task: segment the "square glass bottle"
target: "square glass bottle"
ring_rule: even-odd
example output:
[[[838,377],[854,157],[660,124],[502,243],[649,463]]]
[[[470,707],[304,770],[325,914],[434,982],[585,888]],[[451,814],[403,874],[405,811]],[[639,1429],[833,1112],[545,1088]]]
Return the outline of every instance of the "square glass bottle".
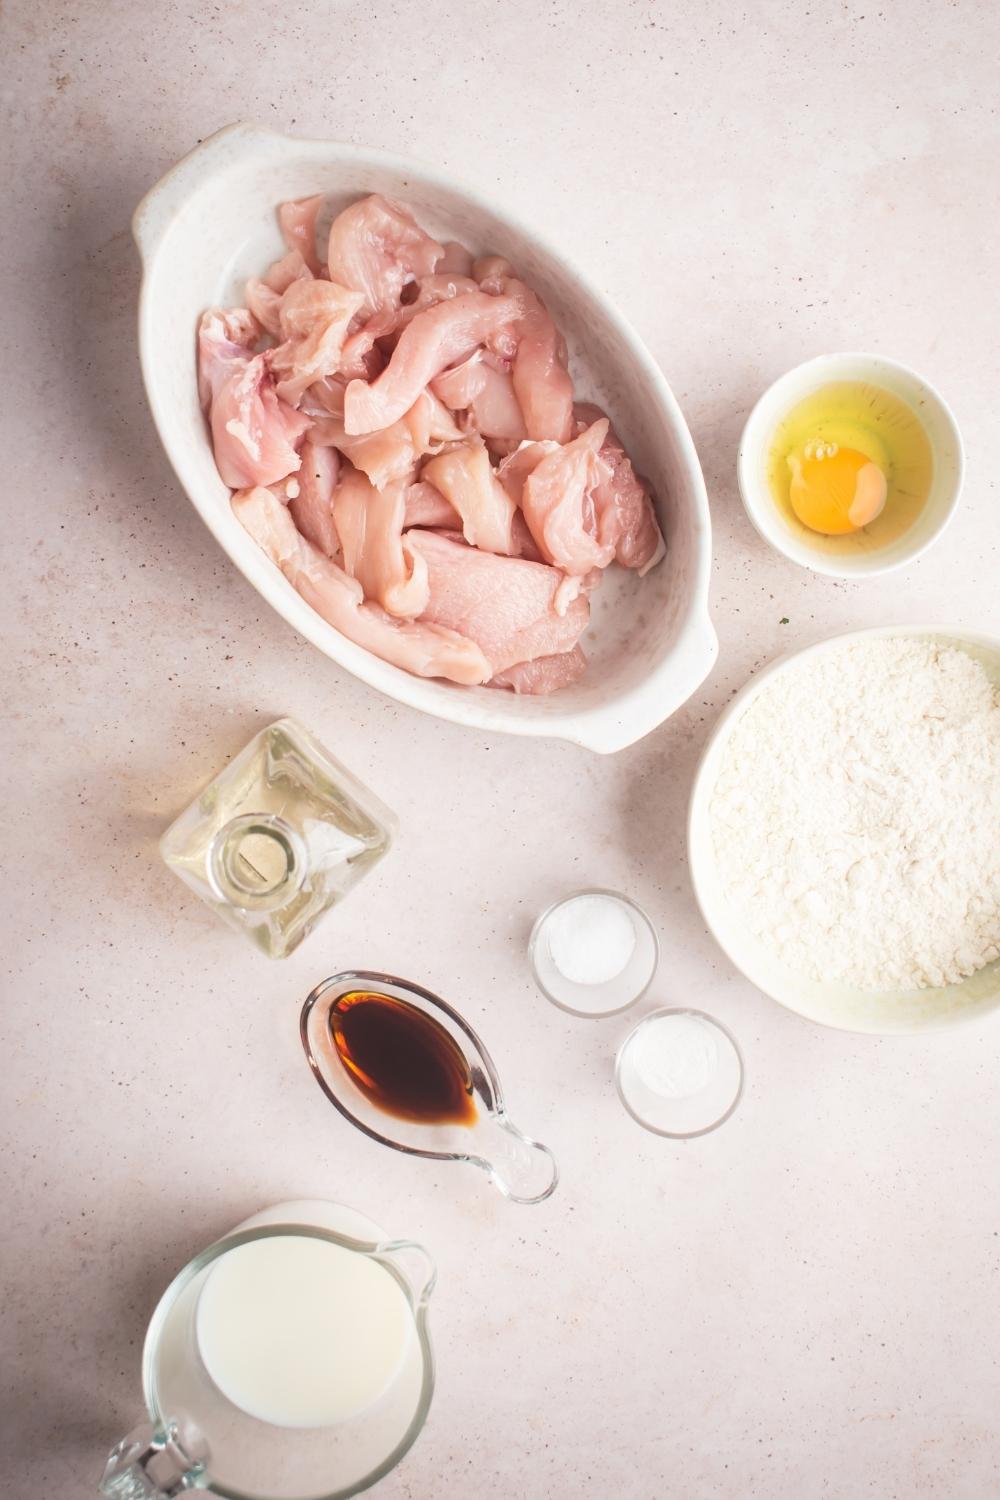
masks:
[[[160,850],[167,865],[232,927],[247,934],[270,958],[288,956],[325,912],[340,900],[388,850],[398,823],[393,813],[305,729],[287,717],[262,730],[161,836]]]

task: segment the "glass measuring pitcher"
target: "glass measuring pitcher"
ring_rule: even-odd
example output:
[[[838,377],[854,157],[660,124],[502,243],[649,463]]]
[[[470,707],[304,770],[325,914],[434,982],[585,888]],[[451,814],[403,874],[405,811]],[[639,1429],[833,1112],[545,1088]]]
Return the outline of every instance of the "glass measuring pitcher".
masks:
[[[110,1500],[157,1500],[200,1487],[228,1500],[342,1500],[367,1488],[394,1467],[414,1442],[427,1416],[433,1389],[433,1366],[427,1328],[427,1307],[436,1276],[427,1252],[413,1241],[386,1239],[369,1219],[337,1205],[308,1202],[281,1205],[254,1217],[195,1257],[170,1284],[152,1316],[143,1351],[143,1387],[149,1419],[111,1453],[99,1492]],[[416,1281],[404,1268],[416,1262]]]

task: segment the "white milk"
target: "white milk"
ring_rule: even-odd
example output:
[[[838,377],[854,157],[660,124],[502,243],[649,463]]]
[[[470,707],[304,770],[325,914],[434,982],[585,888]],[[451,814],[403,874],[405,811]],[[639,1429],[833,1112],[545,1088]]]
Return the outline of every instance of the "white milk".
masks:
[[[200,1294],[196,1315],[196,1334],[201,1357],[212,1380],[232,1403],[262,1421],[285,1427],[322,1427],[344,1422],[371,1407],[396,1379],[414,1332],[412,1312],[405,1294],[390,1272],[372,1259],[322,1240],[291,1234],[253,1241],[222,1255],[211,1270]]]

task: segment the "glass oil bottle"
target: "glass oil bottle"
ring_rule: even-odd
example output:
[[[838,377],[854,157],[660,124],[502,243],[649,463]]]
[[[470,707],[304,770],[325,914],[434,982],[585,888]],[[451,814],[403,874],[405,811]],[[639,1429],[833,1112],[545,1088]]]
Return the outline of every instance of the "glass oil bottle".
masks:
[[[166,864],[231,926],[247,935],[270,957],[286,957],[307,935],[321,916],[340,901],[388,851],[398,823],[391,811],[304,728],[286,717],[260,732],[163,834],[159,847]]]

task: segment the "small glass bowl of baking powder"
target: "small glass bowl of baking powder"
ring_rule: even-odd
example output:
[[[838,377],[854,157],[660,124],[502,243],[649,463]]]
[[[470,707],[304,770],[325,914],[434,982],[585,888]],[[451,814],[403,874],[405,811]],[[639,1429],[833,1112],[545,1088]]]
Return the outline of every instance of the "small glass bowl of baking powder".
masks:
[[[688,1139],[709,1133],[731,1117],[743,1093],[744,1069],[740,1048],[728,1029],[706,1013],[690,1008],[662,1008],[650,1013],[630,1031],[618,1053],[615,1072],[616,1087],[625,1109],[640,1125],[654,1133],[674,1139]]]
[[[590,888],[573,893],[550,906],[536,921],[529,942],[529,957],[539,989],[555,1005],[573,1015],[597,1019],[617,1014],[631,1006],[647,991],[657,969],[660,945],[650,919],[638,904],[620,893],[600,888]]]

